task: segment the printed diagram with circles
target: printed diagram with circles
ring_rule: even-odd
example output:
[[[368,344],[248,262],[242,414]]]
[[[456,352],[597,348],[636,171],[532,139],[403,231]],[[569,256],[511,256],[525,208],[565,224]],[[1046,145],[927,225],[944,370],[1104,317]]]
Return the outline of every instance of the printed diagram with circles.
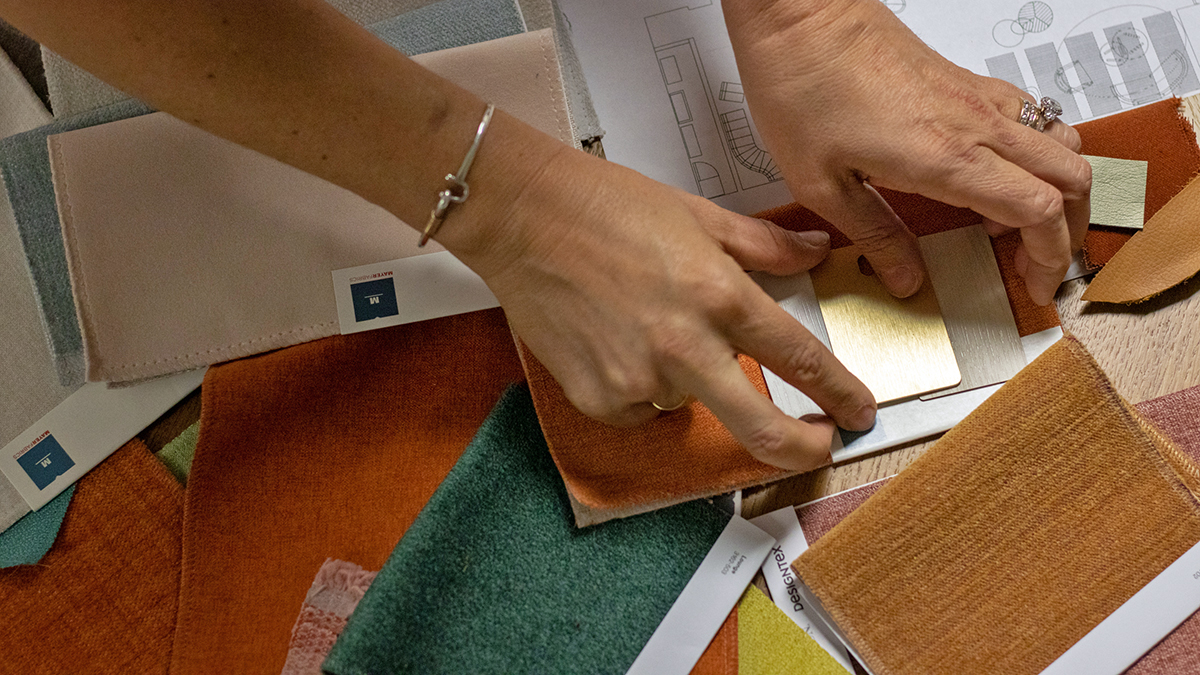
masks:
[[[1026,35],[1040,33],[1046,30],[1051,26],[1054,16],[1052,8],[1046,3],[1039,0],[1034,0],[1023,5],[1019,10],[1016,18],[1003,20],[995,25],[992,32],[993,38],[997,44],[1008,49],[1018,46],[1024,39]]]

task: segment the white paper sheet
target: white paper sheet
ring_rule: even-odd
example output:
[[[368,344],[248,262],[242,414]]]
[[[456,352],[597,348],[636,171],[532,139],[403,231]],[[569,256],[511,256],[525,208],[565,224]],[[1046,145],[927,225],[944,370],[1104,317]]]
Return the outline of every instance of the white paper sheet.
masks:
[[[731,210],[748,213],[784,204],[791,199],[749,116],[719,0],[560,0],[605,134],[604,145],[608,158],[660,181],[706,197]],[[1051,96],[1064,105],[1063,119],[1073,124],[1200,89],[1196,55],[1200,44],[1200,6],[1189,0],[1163,0],[1152,5],[1123,3],[1115,0],[1006,0],[998,2],[939,0],[888,0],[884,3],[929,45],[954,63],[978,73],[1007,80],[1034,97]]]

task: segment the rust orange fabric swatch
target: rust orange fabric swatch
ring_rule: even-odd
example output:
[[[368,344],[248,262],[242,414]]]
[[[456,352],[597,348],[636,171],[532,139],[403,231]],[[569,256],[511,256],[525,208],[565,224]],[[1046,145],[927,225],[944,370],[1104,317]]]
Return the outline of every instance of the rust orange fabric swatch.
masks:
[[[1120,398],[1081,344],[1068,337],[1052,347],[794,562],[794,568],[878,675],[984,672],[1037,674],[1200,539],[1200,469]]]
[[[1178,113],[1180,99],[1172,98],[1105,118],[1077,125],[1082,141],[1082,154],[1148,161],[1145,212],[1147,221],[1164,206],[1200,172],[1200,151],[1191,124]],[[1087,261],[1092,267],[1106,264],[1130,237],[1130,233],[1100,228],[1091,228],[1085,241],[1084,252]]]
[[[74,673],[150,674],[167,672],[176,619],[184,496],[182,487],[138,439],[133,439],[80,480],[55,544],[39,564],[0,570],[0,672],[26,675]]]
[[[200,435],[187,491],[179,617],[172,659],[172,673],[279,674],[285,662],[293,623],[317,569],[329,557],[352,560],[368,569],[381,569],[392,549],[468,444],[506,386],[523,377],[507,324],[498,309],[385,329],[333,337],[210,368],[203,385]]]

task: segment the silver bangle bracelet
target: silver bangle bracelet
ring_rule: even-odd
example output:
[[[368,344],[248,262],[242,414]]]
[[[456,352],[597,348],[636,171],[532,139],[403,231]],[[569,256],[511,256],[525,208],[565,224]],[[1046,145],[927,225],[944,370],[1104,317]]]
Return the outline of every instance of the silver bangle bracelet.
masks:
[[[446,187],[438,193],[438,200],[421,235],[418,246],[423,247],[433,235],[437,233],[451,205],[464,203],[469,195],[469,187],[466,181],[467,176],[495,110],[495,105],[489,103],[480,122],[472,143],[456,174],[445,175]]]

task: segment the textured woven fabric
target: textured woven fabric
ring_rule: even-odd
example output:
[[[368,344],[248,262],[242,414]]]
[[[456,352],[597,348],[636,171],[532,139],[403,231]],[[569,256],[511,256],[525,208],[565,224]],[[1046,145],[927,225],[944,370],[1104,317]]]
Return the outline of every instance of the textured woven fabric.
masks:
[[[738,675],[848,675],[844,668],[756,587],[751,585],[744,594],[738,606]]]
[[[1200,385],[1141,403],[1135,407],[1148,418],[1169,438],[1173,441],[1196,462],[1200,463]]]
[[[1200,488],[1200,469],[1115,394],[1102,372],[1078,342],[1068,337],[1049,349],[850,516],[814,544],[792,565],[877,674],[985,672],[1038,673],[1200,539],[1200,509],[1194,493]]]
[[[183,489],[135,438],[79,480],[56,543],[39,564],[0,570],[0,596],[4,610],[0,621],[0,672],[24,675],[78,673],[126,675],[133,672],[142,675],[167,672],[179,590],[180,538],[183,510]]]
[[[25,131],[47,123],[51,120],[51,116],[19,69],[5,53],[0,52],[0,138]]]
[[[1179,114],[1180,99],[1173,98],[1138,108],[1134,110],[1077,125],[1083,141],[1082,153],[1091,155],[1148,161],[1145,215],[1147,221],[1164,206],[1200,172],[1200,149],[1197,145],[1195,134],[1189,122]],[[1132,235],[1127,232],[1093,228],[1089,231],[1084,248],[1085,260],[1093,267],[1106,264]]]
[[[339,333],[338,311],[330,275],[335,270],[438,252],[440,246],[418,247],[419,234],[385,210],[336,185],[191,126],[162,113],[51,137],[53,174],[90,381],[123,382],[173,373]],[[571,143],[552,34],[540,31],[418,56],[417,61],[563,142]]]
[[[347,620],[377,574],[346,561],[327,559],[320,568],[306,596],[292,633],[286,661],[282,671],[283,675],[320,675],[322,663],[345,626]]]
[[[36,512],[27,513],[11,526],[0,534],[0,568],[36,564],[50,549],[56,538],[75,489],[74,484],[66,489]]]
[[[859,487],[832,495],[814,502],[807,503],[796,508],[797,516],[806,539],[810,544],[827,534],[830,530],[882,488],[890,478],[886,478]]]
[[[527,388],[520,385],[509,390],[397,547],[355,611],[323,666],[334,675],[365,675],[371,673],[625,673],[725,527],[731,516],[700,500],[578,531],[574,526],[567,496],[545,445]]]
[[[130,101],[52,123],[0,141],[0,166],[36,295],[40,315],[60,382],[64,386],[78,386],[84,382],[84,370],[82,341],[76,316],[56,202],[47,144],[49,135],[92,126],[148,113],[149,109],[140,103]]]
[[[40,46],[30,38],[19,31],[15,27],[0,19],[0,46],[17,68],[36,94],[42,105],[48,108],[49,100],[44,68],[41,55]]]
[[[159,451],[155,455],[179,482],[186,487],[188,475],[192,464],[199,435],[199,422],[197,421],[188,427],[178,436],[167,444]]]
[[[369,569],[378,569],[479,428],[507,385],[522,379],[521,369],[502,312],[493,310],[313,342],[209,369],[203,386],[200,437],[188,482],[183,577],[172,671],[175,675],[225,673],[277,675],[285,662],[292,626],[317,568],[329,557],[353,561]]]

